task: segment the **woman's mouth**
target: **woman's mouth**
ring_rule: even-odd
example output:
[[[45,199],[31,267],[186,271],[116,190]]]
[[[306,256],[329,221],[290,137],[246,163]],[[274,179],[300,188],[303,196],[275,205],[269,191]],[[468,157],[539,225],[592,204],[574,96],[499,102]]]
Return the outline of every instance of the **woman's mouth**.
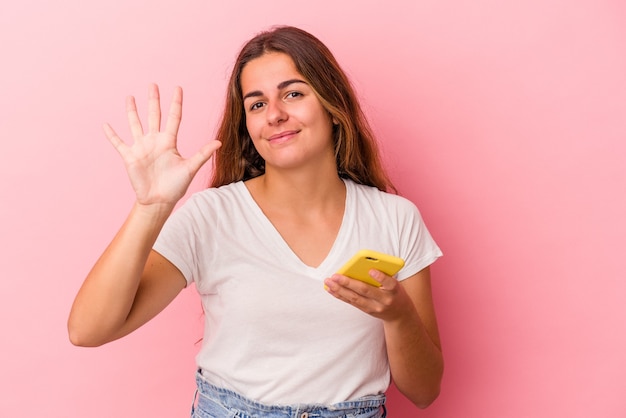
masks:
[[[288,131],[284,131],[273,135],[268,138],[268,141],[273,144],[280,144],[285,142],[289,140],[295,136],[300,131],[294,130],[290,130]]]

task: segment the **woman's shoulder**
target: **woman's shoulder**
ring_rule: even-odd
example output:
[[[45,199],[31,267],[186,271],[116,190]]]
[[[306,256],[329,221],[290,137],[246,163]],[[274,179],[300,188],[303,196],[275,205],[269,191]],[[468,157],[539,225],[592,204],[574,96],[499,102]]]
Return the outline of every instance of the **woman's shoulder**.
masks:
[[[236,182],[218,187],[211,187],[195,192],[182,204],[181,209],[188,211],[194,212],[198,211],[202,212],[209,211],[228,211],[234,205],[240,204],[245,198],[245,187],[242,182]]]
[[[407,198],[397,194],[383,191],[375,187],[356,183],[356,182],[347,179],[345,180],[346,185],[354,194],[357,201],[368,201],[372,203],[378,203],[387,207],[416,208],[414,203]]]
[[[242,193],[242,188],[246,188],[245,187],[242,181],[240,181],[217,187],[209,187],[194,193],[190,196],[189,200],[202,200],[206,201],[211,200],[219,200],[239,197]]]

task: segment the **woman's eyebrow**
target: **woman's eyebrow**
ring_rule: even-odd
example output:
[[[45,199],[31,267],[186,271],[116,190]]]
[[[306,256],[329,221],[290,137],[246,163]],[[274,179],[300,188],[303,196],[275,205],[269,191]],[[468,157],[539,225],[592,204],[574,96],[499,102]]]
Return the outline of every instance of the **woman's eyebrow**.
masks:
[[[306,84],[307,83],[303,80],[299,79],[291,79],[282,82],[278,84],[277,89],[283,89],[288,86],[294,83],[302,83]]]
[[[290,79],[280,83],[277,85],[277,89],[280,90],[285,88],[292,84],[297,83],[302,83],[307,84],[304,80],[298,79]],[[264,94],[259,90],[255,90],[244,95],[242,100],[245,101],[247,98],[254,97],[262,96]]]

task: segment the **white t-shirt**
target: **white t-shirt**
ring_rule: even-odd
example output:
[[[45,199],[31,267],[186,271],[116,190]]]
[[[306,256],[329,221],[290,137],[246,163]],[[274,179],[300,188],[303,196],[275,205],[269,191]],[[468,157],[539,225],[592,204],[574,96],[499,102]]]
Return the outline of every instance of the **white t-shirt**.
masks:
[[[384,392],[389,386],[390,375],[381,321],[329,295],[323,288],[323,281],[358,251],[365,248],[398,256],[405,260],[405,266],[397,275],[398,280],[406,279],[432,263],[441,253],[425,226],[415,205],[404,198],[345,180],[347,193],[344,217],[336,240],[325,260],[317,267],[307,266],[296,256],[253,199],[243,182],[205,190],[195,194],[168,219],[153,249],[177,266],[189,284],[194,283],[200,294],[206,317],[203,344],[196,360],[206,379],[215,385],[230,389],[258,402],[273,404],[317,403],[330,404]]]

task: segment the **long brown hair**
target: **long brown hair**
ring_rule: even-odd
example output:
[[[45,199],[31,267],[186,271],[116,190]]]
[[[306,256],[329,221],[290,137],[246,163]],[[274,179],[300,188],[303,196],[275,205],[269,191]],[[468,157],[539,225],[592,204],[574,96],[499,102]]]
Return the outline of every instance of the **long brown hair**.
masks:
[[[236,61],[229,81],[224,111],[216,139],[221,141],[222,145],[214,155],[214,167],[211,187],[217,187],[241,180],[247,180],[265,173],[265,162],[256,150],[247,131],[240,79],[242,70],[248,62],[269,52],[282,52],[291,57],[297,69],[309,84],[319,99],[322,105],[332,116],[337,123],[333,130],[337,168],[340,177],[351,179],[357,183],[376,187],[383,191],[396,191],[382,165],[377,144],[367,121],[362,111],[351,83],[328,48],[314,36],[298,28],[287,26],[281,26],[259,34],[245,44]]]

